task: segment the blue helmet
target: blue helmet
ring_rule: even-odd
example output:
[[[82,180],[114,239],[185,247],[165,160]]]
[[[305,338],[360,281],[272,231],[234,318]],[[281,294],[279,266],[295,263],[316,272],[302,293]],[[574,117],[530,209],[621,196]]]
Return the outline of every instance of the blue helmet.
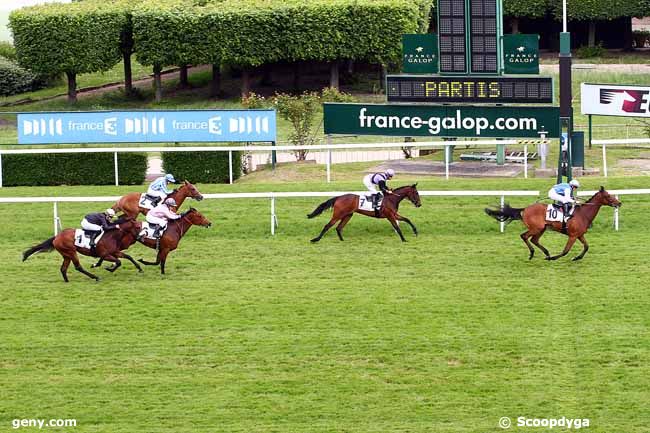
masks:
[[[171,174],[166,174],[165,177],[166,181],[173,183],[175,183],[176,182],[174,176]]]

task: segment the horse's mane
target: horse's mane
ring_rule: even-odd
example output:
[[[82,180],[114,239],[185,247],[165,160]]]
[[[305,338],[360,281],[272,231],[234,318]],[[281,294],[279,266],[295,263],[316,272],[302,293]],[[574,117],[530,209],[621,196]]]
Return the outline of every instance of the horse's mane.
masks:
[[[415,186],[411,185],[404,185],[406,186],[402,186],[397,188],[393,190],[394,192],[402,190],[409,188],[413,188]]]
[[[596,196],[605,191],[604,189],[600,189],[588,199],[585,203],[588,203],[592,201]]]

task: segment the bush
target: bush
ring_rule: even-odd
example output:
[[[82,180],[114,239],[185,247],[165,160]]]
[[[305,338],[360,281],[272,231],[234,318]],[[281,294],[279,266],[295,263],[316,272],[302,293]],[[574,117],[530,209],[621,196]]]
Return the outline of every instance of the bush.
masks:
[[[6,59],[12,60],[16,61],[16,54],[14,46],[9,42],[5,41],[0,41],[0,57],[4,57]]]
[[[633,30],[633,36],[634,44],[636,48],[644,48],[646,43],[650,40],[650,31],[635,30],[634,32]]]
[[[601,42],[595,46],[591,47],[587,46],[582,46],[576,50],[576,58],[587,58],[602,57],[605,55],[606,51]]]
[[[0,96],[7,96],[21,93],[33,90],[40,87],[40,80],[31,72],[21,67],[11,60],[0,57]]]
[[[64,185],[105,185],[114,184],[114,155],[110,153],[86,153],[82,154],[5,154],[2,158],[3,186],[41,186]],[[119,179],[119,184],[142,184],[145,178],[147,166],[147,154],[131,153],[118,153]]]
[[[172,173],[177,180],[187,180],[193,183],[229,183],[229,156],[228,152],[162,152],[163,169],[167,173]],[[233,150],[233,180],[238,179],[241,175],[240,152]]]

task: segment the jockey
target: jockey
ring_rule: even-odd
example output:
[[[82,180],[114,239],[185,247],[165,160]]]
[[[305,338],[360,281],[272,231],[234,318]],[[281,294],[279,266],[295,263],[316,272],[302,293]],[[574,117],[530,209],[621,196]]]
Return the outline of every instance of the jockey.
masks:
[[[562,206],[565,217],[569,215],[569,209],[570,205],[575,205],[576,201],[575,196],[575,190],[580,187],[580,183],[575,178],[568,183],[561,183],[556,185],[548,191],[548,197],[553,200],[562,204]]]
[[[151,227],[155,229],[153,236],[154,238],[158,238],[167,225],[169,219],[175,220],[181,218],[181,216],[175,212],[173,208],[177,207],[176,201],[172,198],[167,198],[164,202],[149,211],[146,216],[146,220],[150,225]],[[141,231],[139,238],[141,238],[143,234]]]
[[[363,179],[364,184],[370,193],[373,201],[373,208],[378,212],[378,204],[379,200],[382,196],[382,193],[390,193],[392,192],[388,187],[386,182],[391,179],[395,175],[395,171],[389,168],[384,172],[379,172],[366,175]],[[377,192],[376,186],[378,186],[381,192]]]
[[[155,179],[150,185],[146,194],[156,199],[152,203],[154,207],[162,200],[166,198],[166,196],[173,191],[167,188],[168,183],[176,183],[175,179],[173,175],[168,173],[164,176]]]
[[[90,238],[90,244],[91,248],[95,247],[95,240],[102,231],[118,228],[119,230],[119,224],[114,224],[110,221],[115,215],[115,211],[110,207],[103,212],[93,213],[87,215],[82,219],[81,224],[82,229],[87,232]]]

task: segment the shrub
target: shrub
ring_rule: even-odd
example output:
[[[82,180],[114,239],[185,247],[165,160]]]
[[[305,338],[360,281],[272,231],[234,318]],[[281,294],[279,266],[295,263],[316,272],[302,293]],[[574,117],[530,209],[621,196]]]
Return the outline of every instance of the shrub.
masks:
[[[601,42],[598,43],[598,44],[592,47],[586,46],[579,47],[576,51],[576,57],[581,58],[588,58],[601,57],[605,55],[606,51]]]
[[[229,183],[229,152],[162,152],[163,169],[167,173],[172,173],[177,180],[187,180],[193,183]],[[233,169],[233,180],[238,179],[241,175],[241,156],[239,151],[232,151]]]
[[[4,57],[6,59],[12,60],[16,61],[16,54],[14,46],[9,42],[5,41],[0,41],[0,57]]]
[[[0,96],[7,96],[21,93],[33,90],[40,87],[40,80],[31,72],[23,68],[11,60],[0,57]]]
[[[635,30],[634,32],[633,30],[633,37],[634,43],[636,48],[641,48],[645,47],[645,45],[650,39],[650,31]]]
[[[2,160],[3,185],[10,186],[41,186],[64,185],[105,185],[114,184],[114,155],[110,153],[85,153],[83,154],[4,154]],[[147,166],[147,154],[131,153],[118,153],[119,179],[119,184],[140,184],[144,182]]]

